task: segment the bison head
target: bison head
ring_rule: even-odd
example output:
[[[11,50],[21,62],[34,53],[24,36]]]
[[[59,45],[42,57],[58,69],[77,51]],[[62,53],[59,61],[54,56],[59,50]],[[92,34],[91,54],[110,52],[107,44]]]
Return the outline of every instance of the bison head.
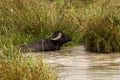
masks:
[[[66,43],[67,42],[72,40],[72,38],[66,34],[59,30],[57,31],[56,31],[49,37],[52,41],[56,41],[62,44]]]

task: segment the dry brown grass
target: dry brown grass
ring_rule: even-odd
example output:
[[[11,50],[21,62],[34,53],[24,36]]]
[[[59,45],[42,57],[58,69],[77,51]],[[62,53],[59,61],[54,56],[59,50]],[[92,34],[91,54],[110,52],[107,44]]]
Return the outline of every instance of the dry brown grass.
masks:
[[[48,66],[42,58],[37,58],[37,59],[33,57],[24,57],[20,56],[16,57],[12,57],[0,56],[0,80],[57,80],[57,75],[55,71],[56,70],[54,70],[49,66]]]

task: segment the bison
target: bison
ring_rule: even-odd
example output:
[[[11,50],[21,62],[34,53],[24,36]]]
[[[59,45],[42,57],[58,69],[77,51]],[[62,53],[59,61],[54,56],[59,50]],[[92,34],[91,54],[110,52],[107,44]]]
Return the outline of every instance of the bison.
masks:
[[[72,38],[61,31],[59,29],[57,32],[56,30],[53,34],[46,38],[44,38],[30,42],[29,43],[18,46],[16,47],[19,48],[20,51],[23,52],[29,52],[29,51],[33,52],[37,52],[50,51],[60,50],[61,46],[65,43],[67,43],[67,42],[72,40]]]

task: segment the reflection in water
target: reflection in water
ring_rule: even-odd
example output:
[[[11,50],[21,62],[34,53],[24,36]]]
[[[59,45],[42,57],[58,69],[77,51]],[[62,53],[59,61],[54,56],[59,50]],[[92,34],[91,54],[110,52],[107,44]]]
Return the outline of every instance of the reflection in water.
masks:
[[[120,54],[99,54],[87,52],[85,51],[84,46],[78,46],[76,47],[75,47],[64,49],[60,51],[52,52],[48,52],[45,54],[44,55],[47,62],[54,66],[57,66],[58,67],[59,75],[59,80],[119,80],[120,78]]]

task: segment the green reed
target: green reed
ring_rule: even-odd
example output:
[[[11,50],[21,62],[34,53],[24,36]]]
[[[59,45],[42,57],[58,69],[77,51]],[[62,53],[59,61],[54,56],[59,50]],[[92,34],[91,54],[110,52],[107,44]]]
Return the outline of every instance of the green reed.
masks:
[[[86,30],[85,37],[85,41],[86,47],[89,51],[96,52],[106,53],[111,52],[119,52],[120,50],[120,36],[119,38],[120,34],[120,20],[118,19],[113,18],[115,17],[105,17],[101,19],[99,18],[100,19],[96,19],[89,24],[88,30]]]

